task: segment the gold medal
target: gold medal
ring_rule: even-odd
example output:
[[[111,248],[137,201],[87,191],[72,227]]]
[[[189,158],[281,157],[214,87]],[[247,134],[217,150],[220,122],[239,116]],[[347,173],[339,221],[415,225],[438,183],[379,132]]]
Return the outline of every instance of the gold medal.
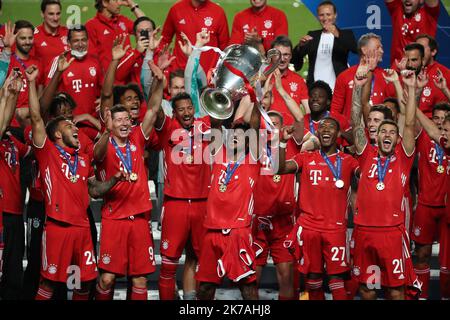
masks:
[[[186,160],[186,161],[188,164],[192,164],[193,163],[193,159],[194,160],[192,155],[187,155]]]
[[[219,188],[219,191],[223,193],[226,192],[227,188],[228,187],[224,184],[221,184]]]
[[[273,176],[273,180],[275,183],[279,183],[281,180],[281,176],[279,175],[275,175]]]
[[[340,189],[344,187],[344,185],[345,185],[343,180],[339,179],[335,182],[335,186]]]
[[[78,177],[74,175],[73,174],[70,178],[70,180],[72,183],[76,183],[78,181]]]
[[[443,165],[439,165],[437,168],[437,172],[440,174],[444,173],[445,170]]]
[[[137,174],[133,172],[133,173],[130,174],[130,179],[133,183],[134,182],[138,180],[138,176]]]
[[[378,182],[376,186],[376,189],[379,191],[381,191],[385,189],[385,184],[382,182]]]

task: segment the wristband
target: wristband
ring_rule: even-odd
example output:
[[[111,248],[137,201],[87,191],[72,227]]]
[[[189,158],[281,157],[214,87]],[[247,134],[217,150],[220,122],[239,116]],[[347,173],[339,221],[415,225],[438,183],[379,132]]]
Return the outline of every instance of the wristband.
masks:
[[[287,147],[287,143],[285,142],[280,142],[279,145],[279,147],[285,149]]]

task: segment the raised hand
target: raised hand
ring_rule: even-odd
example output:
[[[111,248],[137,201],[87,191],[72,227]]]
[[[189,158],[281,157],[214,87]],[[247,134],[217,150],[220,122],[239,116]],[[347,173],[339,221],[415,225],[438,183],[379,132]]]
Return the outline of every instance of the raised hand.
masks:
[[[153,60],[149,60],[148,63],[148,64],[153,75],[153,77],[154,77],[160,81],[162,81],[164,77],[163,71],[156,65],[155,64]]]
[[[176,57],[175,56],[171,56],[169,52],[168,47],[169,46],[165,45],[162,51],[159,53],[157,61],[157,65],[160,69],[164,71],[165,69],[169,67],[173,60],[175,60]]]
[[[409,87],[416,87],[417,83],[417,81],[415,73],[413,70],[404,70],[401,72],[402,78],[402,80],[405,85]]]
[[[129,179],[129,174],[125,172],[122,170],[120,171],[118,171],[114,176],[116,180],[117,178],[117,181],[122,181],[122,182],[130,180]]]
[[[150,39],[142,36],[138,36],[138,39],[136,45],[136,50],[141,53],[142,53],[147,50],[148,47],[149,49],[150,43]]]
[[[281,78],[281,73],[278,68],[272,73],[273,75],[275,84],[275,88],[279,91],[284,89],[282,85]]]
[[[284,126],[282,129],[282,133],[280,141],[282,142],[286,142],[293,137],[294,130],[295,130],[293,126]]]
[[[362,87],[363,86],[367,83],[369,68],[367,64],[363,63],[362,63],[359,65],[354,78],[354,85]]]
[[[10,21],[7,21],[9,22],[5,24],[5,30],[4,28],[5,33],[3,37],[3,43],[6,48],[11,48],[15,42],[15,41],[17,34],[14,34],[15,29],[15,25]]]
[[[111,132],[113,128],[112,121],[111,110],[110,112],[109,107],[106,111],[105,109],[105,127],[107,130]]]
[[[124,49],[124,45],[126,38],[123,34],[120,35],[115,38],[115,39],[113,43],[112,54],[112,60],[119,60],[123,57],[124,57],[127,51],[130,47],[130,45],[127,45]]]
[[[251,31],[245,33],[244,38],[245,43],[249,43],[261,41],[261,39],[256,28],[257,27],[253,27]]]
[[[205,46],[210,40],[210,32],[208,31],[203,31],[196,34],[196,42],[195,46],[198,48]]]
[[[151,32],[149,39],[150,40],[149,45],[149,49],[153,51],[158,47],[159,47],[161,40],[162,42],[163,36],[161,36],[158,40],[157,36],[162,28],[159,25],[156,29]]]
[[[178,43],[182,51],[186,57],[189,57],[193,51],[191,43],[189,39],[186,35],[185,33],[181,32],[180,35],[182,39],[181,41],[178,41]]]
[[[306,35],[300,39],[299,44],[300,47],[304,46],[312,40],[313,40],[313,36],[312,38],[310,35]]]
[[[447,86],[447,81],[445,77],[443,75],[442,71],[439,69],[437,69],[436,76],[437,77],[433,78],[433,83],[434,81],[435,86],[441,90],[446,90]]]
[[[5,81],[2,89],[4,90],[6,96],[12,95],[19,94],[20,90],[22,89],[23,83],[22,73],[19,71],[14,70],[8,77]]]
[[[382,73],[383,76],[386,81],[392,83],[398,81],[399,81],[399,77],[397,72],[393,69],[386,69],[385,68],[384,73]]]
[[[33,66],[30,66],[26,69],[25,74],[28,81],[31,82],[35,81],[38,75],[39,71],[36,65],[31,65]]]
[[[64,72],[71,64],[75,59],[74,57],[73,57],[68,60],[66,58],[66,54],[69,52],[67,51],[58,56],[57,65],[57,70],[60,72]]]
[[[324,25],[323,28],[326,32],[332,33],[335,37],[339,37],[339,32],[335,24],[329,23],[328,23]]]
[[[378,59],[376,50],[372,49],[373,50],[368,50],[368,51],[364,56],[363,58],[365,62],[366,65],[367,63],[368,70],[373,71],[377,67],[378,63]]]
[[[399,61],[396,59],[395,58],[395,62],[394,62],[397,67],[399,71],[402,71],[406,69],[407,67],[407,59],[408,58],[404,57]]]
[[[429,81],[429,77],[425,70],[422,70],[417,77],[417,83],[416,81],[417,86],[419,89],[423,89],[427,84]]]

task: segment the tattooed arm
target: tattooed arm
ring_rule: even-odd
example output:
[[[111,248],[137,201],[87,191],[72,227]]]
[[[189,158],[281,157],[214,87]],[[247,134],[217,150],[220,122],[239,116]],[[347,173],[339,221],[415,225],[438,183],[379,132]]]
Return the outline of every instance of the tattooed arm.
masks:
[[[99,181],[94,177],[89,178],[88,181],[88,190],[89,194],[91,197],[96,199],[101,197],[105,195],[109,190],[115,186],[117,182],[127,180],[127,176],[123,171],[119,171],[112,177],[108,180],[104,182]]]
[[[368,143],[363,124],[362,119],[362,90],[364,85],[367,81],[367,70],[364,65],[360,65],[355,76],[353,92],[352,99],[351,122],[355,147],[358,154],[361,154]]]

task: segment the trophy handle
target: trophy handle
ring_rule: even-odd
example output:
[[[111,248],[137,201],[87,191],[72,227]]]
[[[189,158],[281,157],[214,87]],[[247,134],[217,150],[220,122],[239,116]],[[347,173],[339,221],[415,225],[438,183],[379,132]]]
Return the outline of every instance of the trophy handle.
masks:
[[[263,62],[263,63],[268,65],[263,72],[263,73],[266,77],[270,75],[278,66],[281,60],[281,54],[279,50],[274,48],[273,48],[268,51],[267,50],[266,58]]]

